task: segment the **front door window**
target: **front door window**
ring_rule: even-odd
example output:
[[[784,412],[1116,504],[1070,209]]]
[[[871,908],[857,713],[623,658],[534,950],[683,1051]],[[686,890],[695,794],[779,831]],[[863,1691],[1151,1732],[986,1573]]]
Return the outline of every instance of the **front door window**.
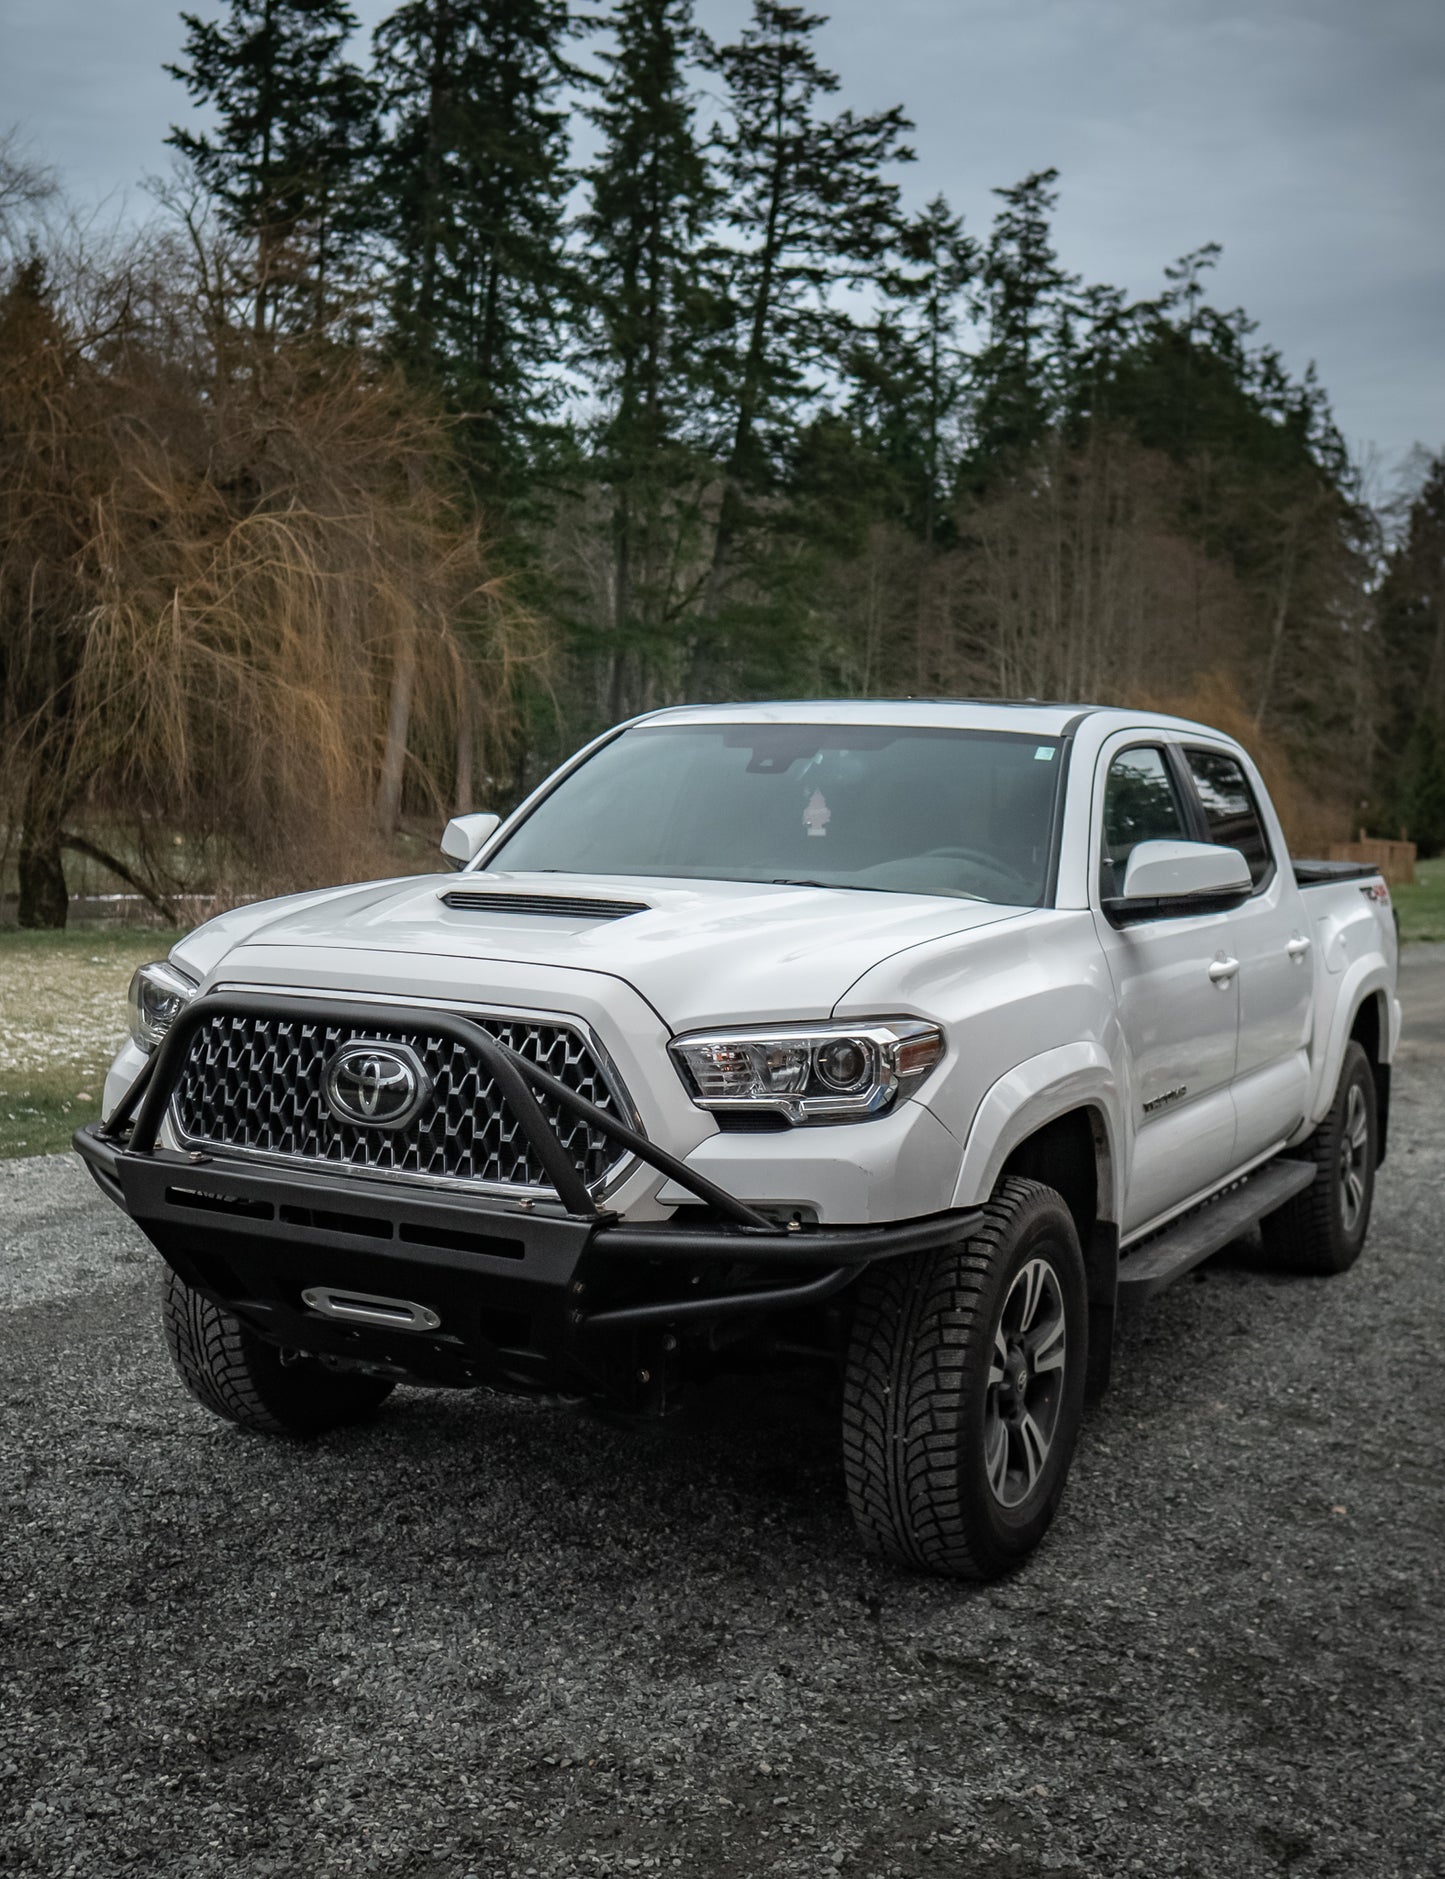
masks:
[[[1101,899],[1108,900],[1121,894],[1128,857],[1138,843],[1151,840],[1186,840],[1191,838],[1164,755],[1157,747],[1137,747],[1121,753],[1110,765],[1105,784],[1100,890]]]

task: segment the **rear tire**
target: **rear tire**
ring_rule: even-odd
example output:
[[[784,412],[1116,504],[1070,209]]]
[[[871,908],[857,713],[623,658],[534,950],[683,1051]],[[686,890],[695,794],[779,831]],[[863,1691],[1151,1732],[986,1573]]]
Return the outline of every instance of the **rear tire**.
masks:
[[[314,1358],[286,1353],[256,1336],[233,1314],[210,1300],[168,1270],[162,1286],[162,1320],[167,1346],[179,1376],[194,1399],[215,1414],[242,1427],[273,1436],[310,1437],[367,1418],[394,1389],[391,1380],[330,1369]]]
[[[1266,1257],[1279,1269],[1321,1276],[1340,1274],[1356,1262],[1367,1234],[1372,1207],[1378,1140],[1377,1095],[1369,1056],[1356,1040],[1348,1044],[1331,1110],[1319,1128],[1294,1155],[1315,1163],[1314,1183],[1261,1223],[1262,1241]]]
[[[1031,1181],[1009,1177],[988,1205],[978,1226],[953,1246],[873,1264],[860,1282],[844,1379],[844,1475],[854,1518],[867,1548],[897,1562],[941,1574],[979,1580],[995,1578],[1021,1564],[1047,1532],[1063,1490],[1081,1418],[1087,1357],[1086,1276],[1073,1217],[1056,1191]]]

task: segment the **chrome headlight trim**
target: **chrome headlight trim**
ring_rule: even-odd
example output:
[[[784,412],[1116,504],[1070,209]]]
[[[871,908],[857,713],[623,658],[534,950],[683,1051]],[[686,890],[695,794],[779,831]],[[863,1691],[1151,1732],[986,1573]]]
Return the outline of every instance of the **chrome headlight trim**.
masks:
[[[128,993],[128,1019],[131,1038],[146,1053],[154,1052],[181,1011],[197,994],[199,985],[167,961],[160,961],[141,965],[133,974]]]
[[[923,1081],[945,1054],[945,1039],[939,1025],[911,1018],[755,1026],[685,1034],[670,1041],[670,1053],[693,1103],[708,1112],[779,1113],[795,1124],[859,1121],[882,1113]],[[862,1060],[855,1073],[845,1078],[838,1073],[846,1064],[849,1044]]]

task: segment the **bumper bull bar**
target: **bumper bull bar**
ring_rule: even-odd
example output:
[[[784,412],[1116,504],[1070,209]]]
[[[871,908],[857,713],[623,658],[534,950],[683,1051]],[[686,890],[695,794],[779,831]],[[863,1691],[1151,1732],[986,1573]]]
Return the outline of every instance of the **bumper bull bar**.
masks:
[[[107,1120],[78,1129],[73,1144],[103,1192],[139,1224],[169,1263],[279,1340],[326,1342],[324,1322],[277,1281],[249,1287],[263,1296],[238,1298],[238,1274],[330,1263],[342,1279],[358,1271],[378,1294],[428,1275],[450,1287],[480,1281],[548,1300],[549,1343],[577,1348],[594,1332],[690,1326],[812,1305],[840,1292],[871,1262],[949,1243],[973,1217],[959,1212],[881,1226],[779,1225],[459,1015],[427,1009],[426,1029],[476,1054],[520,1127],[557,1194],[512,1200],[366,1175],[263,1164],[242,1155],[166,1149],[158,1137],[197,1030],[215,1017],[275,1015],[275,1001],[254,992],[204,995],[185,1008]],[[537,1101],[537,1092],[605,1134],[698,1198],[709,1224],[673,1221],[628,1225],[597,1203]],[[417,1008],[288,995],[285,1010],[308,1023],[416,1028]],[[206,1284],[207,1267],[197,1248],[209,1249],[231,1276],[224,1287]],[[620,1295],[608,1275],[631,1274]]]

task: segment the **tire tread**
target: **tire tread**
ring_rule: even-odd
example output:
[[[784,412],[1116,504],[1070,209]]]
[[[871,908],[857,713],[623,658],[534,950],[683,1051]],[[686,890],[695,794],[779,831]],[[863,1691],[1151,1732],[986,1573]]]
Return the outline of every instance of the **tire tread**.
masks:
[[[1313,1162],[1316,1170],[1314,1182],[1261,1222],[1262,1244],[1273,1266],[1283,1271],[1316,1276],[1336,1276],[1355,1262],[1368,1229],[1369,1212],[1356,1244],[1344,1243],[1336,1208],[1336,1166],[1347,1091],[1362,1065],[1370,1080],[1369,1099],[1373,1110],[1374,1092],[1368,1057],[1359,1042],[1352,1040],[1346,1051],[1329,1116],[1294,1154],[1297,1159]],[[1373,1187],[1373,1160],[1369,1176]]]
[[[877,1263],[859,1288],[849,1354],[843,1421],[844,1467],[854,1516],[866,1549],[900,1564],[975,1580],[997,1577],[999,1563],[982,1544],[963,1500],[957,1459],[970,1350],[984,1334],[989,1287],[1021,1218],[1045,1199],[1061,1206],[1053,1190],[1033,1181],[1009,1177],[990,1203],[980,1224],[957,1246]]]
[[[171,1360],[184,1386],[197,1402],[212,1413],[243,1428],[272,1436],[310,1436],[368,1414],[393,1388],[386,1379],[318,1373],[292,1378],[279,1369],[279,1355],[263,1344],[238,1318],[167,1269],[162,1285],[162,1325]]]

